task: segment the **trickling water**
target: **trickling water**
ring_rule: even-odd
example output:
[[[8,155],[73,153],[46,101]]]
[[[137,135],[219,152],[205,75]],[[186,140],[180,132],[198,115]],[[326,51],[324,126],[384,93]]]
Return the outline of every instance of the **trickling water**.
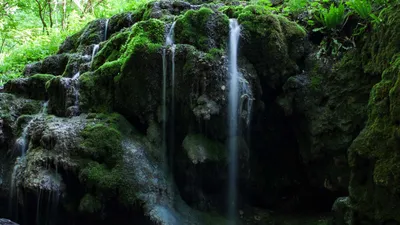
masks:
[[[31,125],[35,119],[36,119],[43,116],[47,114],[48,101],[47,101],[42,104],[42,106],[40,112],[33,117],[24,128],[22,133],[20,137],[16,140],[16,144],[18,152],[22,155],[21,156],[17,158],[15,163],[11,177],[11,183],[9,200],[10,210],[12,215],[14,206],[13,202],[14,196],[15,198],[16,205],[16,210],[15,214],[17,218],[18,216],[18,195],[19,197],[16,181],[17,175],[21,167],[25,161],[25,155],[29,147],[28,136],[28,132]]]
[[[28,131],[32,123],[35,119],[40,117],[46,114],[47,112],[48,101],[44,103],[43,104],[40,112],[33,117],[24,128],[22,133],[20,137],[16,140],[16,144],[18,152],[23,156],[25,156],[25,154],[28,149],[28,142],[27,138],[28,134]]]
[[[79,78],[80,74],[80,72],[77,72],[72,78],[72,80],[77,80]]]
[[[104,38],[103,42],[104,41],[108,40],[107,39],[107,35],[108,29],[109,20],[108,18],[105,22]]]
[[[171,26],[166,36],[165,46],[162,57],[163,61],[163,79],[162,102],[163,100],[162,107],[162,126],[163,130],[162,137],[162,148],[165,154],[165,171],[168,171],[168,163],[167,158],[171,164],[171,157],[167,157],[167,130],[166,132],[167,124],[167,102],[166,104],[167,98],[167,67],[166,48],[170,47],[172,55],[172,72],[171,70],[172,76],[171,81],[172,91],[171,95],[172,100],[171,105],[171,115],[169,116],[174,116],[173,111],[174,113],[174,86],[175,80],[174,76],[175,70],[174,60],[175,56],[175,47],[173,37],[174,33],[175,21]],[[175,119],[170,117],[171,121]]]
[[[92,51],[92,54],[90,66],[91,68],[94,60],[94,58],[95,56],[98,51],[100,46],[98,45],[100,44],[95,44]]]
[[[76,110],[76,114],[79,114],[79,81],[78,81],[80,74],[80,72],[79,72],[73,76],[72,80],[74,83],[74,90],[73,88],[75,98],[74,105]]]

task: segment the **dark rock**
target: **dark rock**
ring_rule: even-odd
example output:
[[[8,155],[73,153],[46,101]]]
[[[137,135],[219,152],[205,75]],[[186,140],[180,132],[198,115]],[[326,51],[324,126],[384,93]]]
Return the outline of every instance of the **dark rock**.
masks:
[[[73,115],[78,115],[74,112],[78,110],[68,111],[69,107],[79,107],[79,81],[71,78],[56,77],[49,82],[47,90],[49,94],[49,112],[54,115],[63,117]]]
[[[46,82],[50,80],[55,76],[48,74],[37,74],[26,78],[20,78],[12,80],[11,80],[5,84],[4,89],[5,87],[5,92],[14,94],[22,96],[33,99],[42,100],[47,99]]]
[[[350,198],[348,197],[339,197],[334,203],[332,209],[333,214],[332,225],[352,225],[353,213],[351,209]]]
[[[18,224],[11,221],[12,220],[4,219],[0,219],[0,225],[18,225]]]
[[[36,63],[29,64],[25,66],[23,74],[25,76],[30,76],[40,73],[42,73],[42,62],[34,62]]]
[[[58,75],[62,75],[64,72],[68,62],[68,55],[64,54],[59,54],[57,55],[49,56],[42,61],[41,69],[41,73],[47,74]]]

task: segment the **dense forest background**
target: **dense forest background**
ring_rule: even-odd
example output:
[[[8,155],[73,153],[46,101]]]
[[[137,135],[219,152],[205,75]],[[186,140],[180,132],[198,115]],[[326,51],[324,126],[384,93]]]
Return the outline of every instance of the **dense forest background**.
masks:
[[[0,85],[6,81],[13,78],[18,77],[25,64],[40,60],[46,56],[53,54],[57,51],[58,47],[65,37],[81,29],[87,22],[97,18],[106,18],[123,11],[131,10],[149,0],[47,0],[0,0]]]
[[[10,79],[18,77],[26,64],[43,59],[44,57],[55,53],[63,39],[81,29],[87,22],[97,18],[106,18],[124,11],[134,11],[144,5],[151,0],[0,0],[0,86]],[[345,2],[325,0],[248,0],[250,4],[262,5],[270,10],[285,14],[298,22],[310,31],[325,33],[335,45],[333,51],[346,47],[351,48],[354,44],[353,37],[348,35],[344,36],[340,34],[342,29],[350,16],[355,15],[359,17],[358,30],[351,35],[357,36],[372,25],[379,24],[379,15],[388,4],[390,0],[350,0]],[[221,2],[221,0],[212,1],[194,0],[188,2],[197,3],[209,2],[216,3]],[[239,1],[222,1],[227,4],[234,4]]]

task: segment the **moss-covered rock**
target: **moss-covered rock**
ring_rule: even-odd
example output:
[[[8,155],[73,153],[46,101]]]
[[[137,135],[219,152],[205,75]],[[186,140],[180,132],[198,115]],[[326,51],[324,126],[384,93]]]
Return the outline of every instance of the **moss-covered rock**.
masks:
[[[194,164],[201,163],[208,161],[217,161],[226,159],[226,152],[223,145],[219,143],[209,139],[200,134],[196,134],[194,135],[190,135],[186,136],[182,144],[189,158]]]
[[[360,213],[362,217],[378,221],[395,220],[400,222],[400,218],[398,213],[400,209],[396,203],[400,200],[398,197],[400,181],[400,157],[395,150],[399,147],[398,116],[398,105],[400,104],[398,96],[399,90],[400,58],[397,58],[388,69],[384,71],[381,82],[375,85],[371,92],[367,125],[350,147],[349,152],[349,162],[352,170],[350,188],[350,194],[352,205],[355,211]]]
[[[379,74],[383,71],[382,76],[382,80],[374,86],[370,94],[368,109],[368,120],[365,127],[354,141],[349,149],[349,162],[351,170],[351,177],[349,189],[350,194],[351,206],[355,213],[355,220],[373,224],[388,223],[400,223],[400,208],[398,204],[400,200],[399,196],[400,176],[400,156],[398,153],[399,143],[399,116],[400,64],[399,49],[397,44],[399,39],[399,28],[398,12],[399,6],[398,4],[384,11],[382,15],[386,19],[370,36],[366,37],[367,40],[362,50],[364,54],[362,58],[365,70],[370,72]]]
[[[193,45],[199,50],[207,52],[213,48],[224,49],[226,46],[226,42],[229,30],[229,24],[228,17],[224,14],[205,7],[203,7],[197,10],[190,10],[186,12],[183,16],[180,16],[176,22],[175,29],[175,35],[176,43],[187,44]]]
[[[22,96],[33,99],[42,100],[47,99],[46,82],[50,80],[55,76],[48,74],[37,74],[27,78],[20,78],[12,80],[6,83],[4,87],[6,92]]]
[[[280,87],[286,81],[288,77],[297,73],[300,69],[297,60],[301,58],[305,52],[305,39],[306,33],[304,29],[297,24],[281,16],[273,14],[260,6],[252,6],[250,5],[241,10],[238,16],[238,20],[243,28],[244,41],[242,49],[244,54],[255,67],[264,85],[268,88],[275,89]]]
[[[114,100],[114,78],[120,75],[120,72],[122,64],[119,60],[115,60],[117,61],[108,62],[104,64],[94,72],[87,72],[81,75],[79,79],[79,90],[80,96],[79,100],[80,106],[84,111],[92,111],[103,112],[110,111],[115,103]]]

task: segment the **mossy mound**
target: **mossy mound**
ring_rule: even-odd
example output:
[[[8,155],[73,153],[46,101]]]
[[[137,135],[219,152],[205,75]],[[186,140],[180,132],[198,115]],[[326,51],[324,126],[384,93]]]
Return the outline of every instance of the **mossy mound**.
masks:
[[[305,41],[306,33],[304,29],[297,24],[281,16],[273,14],[264,8],[257,6],[248,6],[237,12],[238,20],[243,28],[244,41],[242,49],[245,56],[255,67],[260,77],[267,86],[274,89],[281,87],[288,77],[294,74],[300,70],[299,66],[296,62],[305,54]]]
[[[400,190],[400,155],[397,150],[400,146],[400,131],[399,124],[400,102],[399,98],[400,88],[400,58],[397,58],[388,69],[385,70],[382,77],[382,81],[375,85],[371,93],[369,105],[368,121],[367,125],[353,143],[349,150],[349,162],[352,170],[350,188],[350,195],[353,208],[363,216],[372,220],[383,221],[394,219],[400,223],[400,217],[399,213],[400,207],[398,206]]]
[[[214,48],[220,49],[224,49],[226,46],[226,41],[228,36],[229,30],[229,21],[227,16],[222,13],[218,12],[206,7],[203,7],[198,10],[190,10],[186,12],[183,16],[180,16],[176,22],[175,31],[176,43],[187,44],[195,46],[199,50],[207,52]]]
[[[363,49],[363,60],[366,71],[379,74],[383,71],[382,76],[382,80],[373,87],[370,96],[368,108],[368,121],[366,126],[353,143],[349,150],[349,162],[351,169],[351,177],[349,189],[350,193],[351,206],[356,213],[358,220],[363,220],[373,222],[379,221],[384,223],[390,221],[400,223],[400,208],[398,204],[400,200],[400,155],[398,151],[400,144],[400,130],[399,126],[400,116],[400,61],[398,41],[399,33],[399,17],[398,13],[399,5],[388,8],[382,15],[387,19],[373,33],[367,40],[366,44]]]

